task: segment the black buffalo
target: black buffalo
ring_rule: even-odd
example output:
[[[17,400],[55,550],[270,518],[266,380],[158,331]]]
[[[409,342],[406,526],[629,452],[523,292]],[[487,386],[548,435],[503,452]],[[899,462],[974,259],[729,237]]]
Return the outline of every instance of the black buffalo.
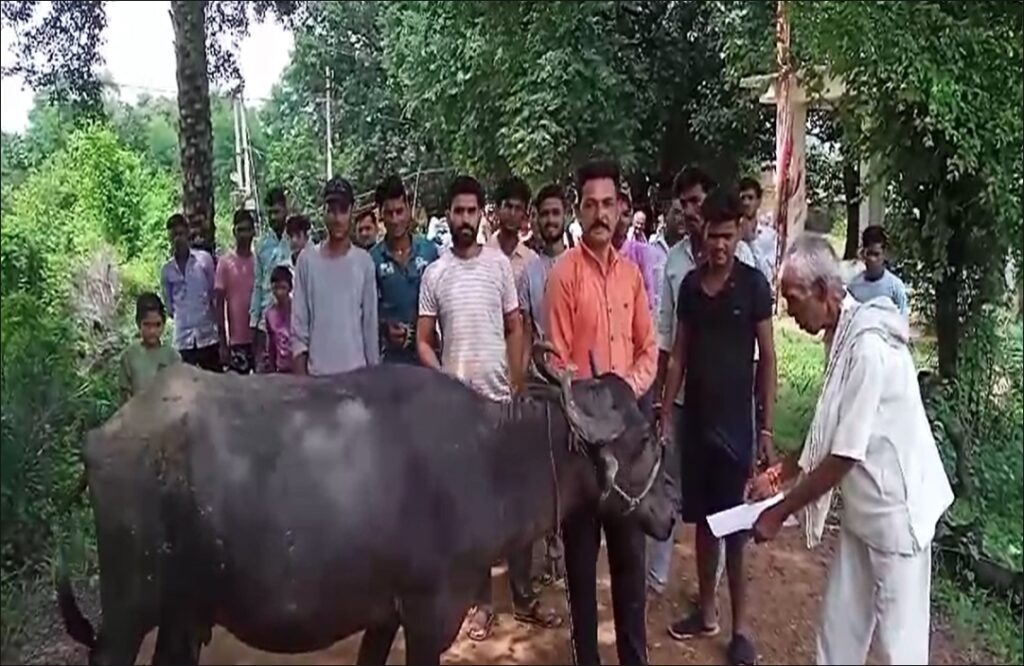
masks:
[[[560,376],[506,405],[489,401],[453,378],[423,367],[383,366],[320,379],[280,376],[252,378],[209,374],[184,366],[165,371],[157,384],[125,405],[107,424],[89,434],[85,448],[88,484],[97,526],[103,622],[98,637],[79,610],[66,577],[59,582],[59,604],[70,635],[90,647],[90,663],[133,664],[142,638],[158,626],[154,664],[194,663],[217,623],[254,648],[285,654],[318,650],[365,629],[359,662],[383,664],[399,623],[405,629],[409,663],[435,663],[455,638],[483,571],[501,556],[551,530],[560,516],[585,503],[604,500],[606,512],[633,513],[647,534],[666,539],[672,527],[673,489],[661,468],[662,451],[624,381],[613,375],[573,382]]]

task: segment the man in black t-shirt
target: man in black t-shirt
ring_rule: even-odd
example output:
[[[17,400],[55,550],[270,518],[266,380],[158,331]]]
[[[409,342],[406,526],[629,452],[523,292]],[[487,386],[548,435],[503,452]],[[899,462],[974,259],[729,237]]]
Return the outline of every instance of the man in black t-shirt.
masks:
[[[741,238],[739,199],[734,194],[718,191],[711,193],[701,206],[704,219],[704,261],[682,281],[677,300],[678,324],[664,392],[676,396],[685,377],[685,402],[688,416],[684,432],[674,433],[682,461],[681,485],[684,522],[696,523],[696,548],[700,595],[698,611],[670,626],[669,633],[676,639],[716,635],[719,629],[715,582],[720,550],[705,517],[743,503],[746,484],[758,454],[771,451],[775,395],[776,372],[772,325],[772,300],[770,286],[760,272],[735,260],[735,249]],[[756,663],[756,651],[750,637],[747,615],[743,551],[747,536],[743,533],[726,537],[726,562],[733,618],[733,638],[729,645],[729,664]],[[763,410],[763,426],[756,435],[752,407],[755,387]],[[662,432],[672,437],[670,410],[664,410],[661,419]],[[754,351],[755,340],[761,353],[755,376]]]

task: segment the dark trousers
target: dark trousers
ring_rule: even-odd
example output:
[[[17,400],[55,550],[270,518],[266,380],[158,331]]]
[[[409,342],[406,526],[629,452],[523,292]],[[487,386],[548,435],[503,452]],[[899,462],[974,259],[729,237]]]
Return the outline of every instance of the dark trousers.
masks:
[[[195,366],[207,371],[220,373],[224,371],[220,360],[219,348],[217,344],[205,347],[179,350],[180,355],[184,363]]]
[[[538,597],[533,591],[531,576],[533,544],[510,554],[508,558],[508,576],[510,584],[514,610],[527,611]],[[491,582],[490,568],[488,568],[478,589],[475,602],[478,607],[493,609],[493,592]]]
[[[597,636],[598,623],[596,579],[601,528],[604,529],[610,573],[613,613],[619,664],[647,664],[646,626],[645,553],[645,537],[637,521],[600,516],[596,506],[586,507],[567,517],[563,523],[563,535],[566,575],[570,604],[572,643],[576,665],[600,665]]]

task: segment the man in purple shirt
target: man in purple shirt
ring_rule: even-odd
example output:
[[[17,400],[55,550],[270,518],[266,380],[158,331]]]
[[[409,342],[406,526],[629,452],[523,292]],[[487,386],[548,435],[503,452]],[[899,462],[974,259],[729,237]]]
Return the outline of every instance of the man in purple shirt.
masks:
[[[170,216],[167,225],[174,256],[161,269],[161,284],[168,312],[174,322],[174,345],[184,362],[214,372],[222,372],[218,341],[218,334],[214,311],[215,263],[209,252],[190,246],[190,236],[188,224],[180,213]]]
[[[620,215],[618,225],[612,238],[612,244],[621,254],[637,265],[641,273],[649,306],[653,314],[658,284],[656,277],[657,259],[652,252],[646,241],[628,239],[628,233],[632,223],[632,205],[628,194],[620,191],[619,196]]]

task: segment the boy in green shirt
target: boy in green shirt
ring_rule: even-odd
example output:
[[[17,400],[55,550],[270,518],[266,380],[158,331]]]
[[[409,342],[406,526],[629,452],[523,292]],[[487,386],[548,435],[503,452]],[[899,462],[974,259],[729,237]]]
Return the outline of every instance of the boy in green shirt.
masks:
[[[136,305],[136,320],[140,334],[140,341],[132,344],[125,350],[121,360],[121,379],[122,397],[126,401],[147,388],[161,369],[180,362],[180,357],[177,351],[171,347],[163,344],[161,340],[166,318],[166,310],[160,297],[150,291],[139,295]]]

